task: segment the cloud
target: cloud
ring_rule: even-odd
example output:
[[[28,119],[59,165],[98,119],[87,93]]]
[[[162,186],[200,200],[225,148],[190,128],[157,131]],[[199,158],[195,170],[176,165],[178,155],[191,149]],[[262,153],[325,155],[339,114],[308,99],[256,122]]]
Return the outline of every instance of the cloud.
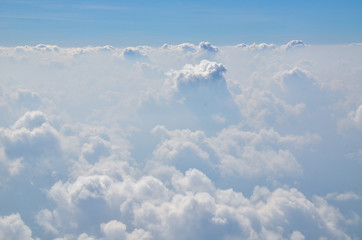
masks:
[[[1,129],[1,139],[6,155],[10,158],[19,158],[23,157],[27,159],[33,159],[39,157],[50,157],[60,152],[60,145],[57,131],[51,126],[42,112],[38,111],[26,112],[18,121],[17,120],[11,128],[7,129]]]
[[[152,131],[153,134],[161,134],[166,136],[166,138],[172,138],[165,141],[157,148],[153,154],[158,159],[163,159],[168,160],[173,158],[182,151],[188,149],[196,153],[200,158],[205,159],[209,157],[208,153],[204,151],[199,147],[198,147],[197,143],[205,141],[205,137],[206,137],[204,133],[200,131],[193,132],[189,130],[177,130],[171,131],[167,130],[164,126],[156,126]]]
[[[308,107],[309,110],[315,107],[319,107],[326,103],[326,93],[321,88],[318,84],[316,80],[308,71],[295,67],[295,68],[288,70],[278,72],[274,77],[279,83],[282,91],[281,96],[290,103],[305,103]]]
[[[362,197],[353,192],[346,192],[344,193],[328,193],[326,196],[327,199],[330,199],[340,201],[358,200],[362,199],[360,198]]]
[[[184,43],[177,45],[173,45],[165,44],[160,48],[163,49],[164,49],[176,51],[181,51],[185,53],[190,53],[196,55],[207,53],[214,54],[218,52],[220,50],[215,46],[213,45],[209,42],[200,42],[199,45],[197,45],[190,43]]]
[[[215,152],[219,160],[219,167],[223,173],[227,175],[232,174],[245,177],[253,177],[263,175],[291,175],[289,174],[297,175],[301,174],[302,170],[300,165],[291,151],[282,147],[284,142],[296,143],[293,136],[287,136],[283,137],[274,131],[263,129],[258,132],[244,131],[236,126],[231,126],[218,133],[216,137],[213,137],[207,140],[208,144]],[[306,137],[305,141],[309,142]]]
[[[195,44],[189,43],[184,43],[177,45],[173,45],[165,44],[160,48],[164,49],[173,50],[187,52],[192,52],[196,51],[197,48]]]
[[[240,48],[244,50],[253,51],[273,50],[288,50],[296,48],[302,48],[306,46],[304,42],[301,40],[292,40],[286,44],[278,46],[272,43],[270,44],[265,43],[255,44],[257,43],[249,44],[242,43],[235,46],[238,48]]]
[[[257,43],[249,44],[242,43],[237,45],[236,46],[236,47],[241,48],[247,50],[269,50],[277,48],[275,44],[269,44],[265,43],[255,44]]]
[[[169,74],[172,78],[173,84],[172,82],[172,86],[178,90],[182,90],[182,88],[186,88],[187,86],[198,87],[204,85],[212,87],[211,83],[212,84],[217,84],[219,81],[221,84],[225,84],[225,81],[222,75],[226,71],[226,67],[219,63],[207,61],[208,60],[202,60],[200,63],[194,66],[190,64],[184,66],[182,70],[170,72]]]
[[[167,164],[173,164],[178,169],[184,171],[189,167],[195,167],[205,171],[209,171],[217,166],[224,175],[234,175],[246,177],[269,176],[298,175],[302,174],[302,168],[291,151],[290,145],[297,149],[302,148],[306,145],[320,141],[320,136],[313,134],[307,134],[304,136],[297,136],[293,135],[281,136],[273,130],[262,129],[258,132],[246,131],[237,126],[228,127],[217,133],[216,137],[207,137],[204,132],[198,131],[194,132],[187,130],[174,130],[170,131],[163,126],[156,126],[152,132],[162,134],[162,140],[153,153],[154,160],[163,162]]]
[[[206,42],[200,42],[199,45],[199,51],[204,51],[212,53],[217,53],[219,51],[218,48],[212,45],[210,44],[212,43]]]
[[[124,49],[122,54],[123,56],[124,57],[128,59],[144,59],[148,58],[146,56],[139,48],[135,47],[129,47]]]
[[[32,236],[32,232],[30,228],[26,225],[24,223],[19,213],[15,213],[17,214],[12,214],[8,216],[1,216],[0,219],[0,238],[3,239],[16,240],[20,239],[29,240],[33,240]]]
[[[8,231],[14,225],[30,239],[35,236],[45,239],[176,239],[352,239],[360,235],[360,210],[356,205],[362,195],[359,189],[361,164],[348,159],[360,156],[360,133],[361,73],[360,45],[308,46],[300,40],[283,45],[267,43],[233,46],[215,46],[207,42],[151,47],[142,46],[126,48],[107,46],[93,46],[65,48],[46,44],[34,46],[0,47],[0,169],[1,188],[4,198],[0,199],[3,227],[0,232]],[[15,219],[18,224],[10,224],[10,219]]]
[[[357,129],[361,131],[362,129],[362,105],[360,105],[357,109],[349,112],[347,117],[340,120],[338,124],[340,131],[342,131],[349,128],[353,128]]]
[[[234,100],[238,106],[241,116],[245,119],[244,121],[249,125],[255,127],[261,127],[266,126],[269,124],[273,125],[278,123],[282,123],[285,119],[289,119],[294,116],[298,116],[302,114],[306,107],[303,102],[295,103],[295,105],[290,104],[286,101],[278,97],[269,91],[251,87],[240,87],[241,93],[234,95]]]
[[[291,41],[286,44],[281,46],[282,49],[289,50],[295,48],[301,48],[305,47],[305,45],[303,41],[301,40],[293,40]]]
[[[101,229],[104,233],[107,240],[116,240],[120,239],[131,240],[145,240],[152,239],[150,233],[143,231],[145,230],[140,229],[136,229],[131,233],[127,233],[126,230],[126,225],[116,220],[109,221],[111,222],[101,224]]]
[[[241,194],[230,189],[224,190],[216,188],[208,177],[198,170],[191,169],[184,174],[172,179],[173,188],[167,189],[163,183],[152,177],[143,177],[137,182],[126,180],[122,182],[110,179],[105,176],[82,177],[71,183],[59,183],[55,184],[49,194],[57,202],[59,211],[62,205],[70,207],[72,214],[86,214],[87,218],[92,218],[92,210],[84,208],[89,201],[95,203],[93,199],[102,199],[108,203],[102,206],[103,211],[107,212],[110,205],[120,206],[121,217],[125,223],[115,219],[100,223],[102,216],[98,216],[99,227],[107,239],[133,239],[137,236],[143,239],[182,239],[190,238],[205,239],[231,239],[239,237],[246,239],[278,237],[280,239],[286,239],[292,231],[292,237],[317,238],[321,237],[342,239],[349,238],[339,226],[350,223],[338,210],[332,207],[320,197],[316,197],[312,202],[296,189],[278,189],[271,191],[264,187],[255,187],[253,194],[248,199]],[[127,228],[134,229],[130,234]],[[73,220],[80,219],[74,216]],[[94,204],[93,207],[101,207]],[[113,219],[110,214],[108,218]]]

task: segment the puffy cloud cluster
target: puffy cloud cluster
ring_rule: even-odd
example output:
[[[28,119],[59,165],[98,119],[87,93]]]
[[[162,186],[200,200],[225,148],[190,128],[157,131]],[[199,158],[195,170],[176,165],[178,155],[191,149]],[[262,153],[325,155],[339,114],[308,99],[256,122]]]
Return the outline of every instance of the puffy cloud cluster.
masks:
[[[287,50],[289,49],[303,47],[305,46],[304,42],[301,40],[293,40],[291,41],[281,47]]]
[[[186,52],[203,53],[201,52],[210,53],[216,53],[220,50],[215,46],[213,45],[209,42],[200,42],[198,46],[194,44],[190,43],[183,43],[178,45],[174,45],[164,44],[162,47],[162,49],[166,49],[180,51]]]
[[[143,46],[120,48],[109,46],[93,46],[70,48],[42,44],[34,46],[0,47],[0,190],[3,196],[0,200],[0,239],[52,239],[65,240],[148,239],[357,239],[361,235],[360,182],[361,161],[350,161],[361,157],[361,118],[361,49],[359,45],[337,46],[310,46],[299,40],[294,40],[284,45],[268,44],[240,44],[236,46],[215,46],[208,42],[164,45],[160,48]]]
[[[141,51],[139,47],[128,47],[124,49],[122,54],[123,54],[124,57],[128,59],[146,58],[146,55]]]
[[[307,134],[304,136],[297,136],[293,135],[281,136],[273,130],[262,129],[257,132],[241,130],[243,128],[236,126],[231,126],[222,130],[214,137],[207,137],[204,132],[199,131],[193,132],[189,130],[175,130],[171,131],[162,126],[157,126],[151,131],[155,134],[161,134],[163,140],[153,153],[154,159],[169,163],[181,170],[186,170],[190,166],[205,170],[215,168],[219,168],[222,174],[247,177],[268,176],[298,175],[302,173],[302,168],[291,151],[316,142],[320,141],[320,136],[313,134]]]
[[[255,44],[257,43],[250,44],[240,43],[242,44],[238,44],[237,47],[247,50],[262,50],[275,49],[276,47],[276,45],[274,44],[269,44],[265,43]]]
[[[295,48],[301,48],[306,46],[304,42],[301,40],[293,40],[283,45],[278,46],[274,44],[261,43],[259,44],[254,43],[252,44],[246,44],[244,43],[238,44],[235,46],[244,50],[253,51],[272,50],[289,50]]]
[[[14,173],[18,173],[21,166],[21,161],[25,161],[25,163],[31,165],[35,164],[40,166],[50,164],[48,161],[51,159],[57,159],[61,153],[61,145],[58,132],[51,126],[43,113],[39,111],[33,111],[26,113],[8,129],[0,128],[0,137],[6,157],[10,160],[14,160],[16,165],[10,164],[10,174]]]
[[[12,214],[8,216],[1,216],[0,219],[0,239],[18,240],[19,239],[29,240],[33,240],[32,236],[32,232],[30,228],[26,225],[24,223],[19,213],[15,213],[17,214]]]
[[[316,197],[311,201],[296,189],[279,188],[271,191],[264,187],[255,187],[253,194],[248,198],[241,193],[230,189],[224,190],[216,188],[208,177],[196,169],[190,169],[184,174],[173,175],[171,187],[167,188],[163,183],[153,177],[144,177],[138,180],[126,180],[120,181],[104,176],[80,177],[74,182],[56,183],[49,192],[50,197],[57,202],[57,209],[52,212],[48,210],[43,210],[37,215],[41,225],[56,234],[57,230],[48,222],[57,217],[56,221],[72,221],[73,227],[81,231],[91,231],[91,225],[84,226],[84,221],[97,218],[99,236],[104,235],[105,239],[188,239],[192,238],[203,239],[236,239],[241,237],[245,239],[287,239],[301,237],[317,239],[319,238],[350,239],[340,226],[354,224],[353,220],[345,219],[341,213],[320,197]],[[109,214],[107,219],[104,215],[110,210],[117,214]],[[68,213],[63,212],[67,209]]]
[[[212,87],[220,82],[220,85],[225,85],[226,83],[223,77],[223,73],[226,72],[226,68],[221,63],[211,62],[207,60],[202,60],[200,63],[194,66],[190,64],[184,66],[182,70],[169,73],[172,77],[173,83],[171,87],[179,90],[183,88],[187,88],[187,86],[191,86],[191,88],[196,88],[200,86],[201,87],[204,85]]]

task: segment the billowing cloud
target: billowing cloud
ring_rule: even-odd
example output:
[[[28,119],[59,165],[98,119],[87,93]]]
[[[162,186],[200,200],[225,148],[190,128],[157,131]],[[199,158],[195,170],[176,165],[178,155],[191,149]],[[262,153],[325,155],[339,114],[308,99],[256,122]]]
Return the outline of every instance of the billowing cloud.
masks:
[[[269,44],[265,43],[255,44],[257,43],[249,44],[242,43],[237,45],[236,46],[236,47],[241,48],[247,50],[262,50],[275,49],[276,47],[276,45],[274,44]]]
[[[32,232],[30,228],[26,225],[24,223],[19,213],[15,213],[17,214],[12,214],[8,216],[1,216],[0,219],[0,238],[3,239],[15,240],[20,239],[29,240],[33,240],[32,236]]]
[[[141,52],[139,48],[135,47],[127,47],[129,48],[125,48],[122,53],[125,58],[132,59],[137,59],[146,58],[146,55],[142,52]]]
[[[334,46],[312,46],[298,40],[294,40],[284,45],[270,43],[240,44],[236,46],[215,46],[209,42],[187,43],[157,47],[140,46],[121,48],[111,46],[63,47],[44,44],[32,46],[0,47],[0,186],[3,197],[0,201],[0,239],[56,239],[61,240],[152,239],[357,239],[361,234],[361,210],[358,205],[362,195],[360,191],[361,167],[360,161],[350,161],[361,157],[361,49],[358,44]]]
[[[144,177],[136,181],[130,180],[118,181],[105,176],[81,177],[72,183],[56,183],[48,194],[57,202],[58,207],[53,214],[64,221],[71,218],[75,227],[90,231],[91,225],[83,226],[82,220],[92,218],[97,210],[88,208],[91,202],[93,207],[102,207],[103,214],[97,216],[101,231],[107,239],[135,239],[135,236],[145,239],[184,239],[188,238],[209,239],[225,239],[236,238],[241,236],[246,239],[278,237],[280,239],[286,239],[292,236],[297,237],[318,238],[323,237],[340,239],[349,238],[339,224],[347,225],[356,223],[345,219],[341,213],[318,196],[312,201],[308,199],[300,192],[294,188],[288,189],[279,188],[273,191],[263,187],[255,187],[253,194],[248,198],[231,189],[225,190],[215,188],[210,179],[198,170],[191,169],[183,175],[175,176],[169,189],[161,182],[152,177]],[[124,222],[117,220],[101,221],[113,217],[122,218]],[[39,213],[43,216],[51,213],[47,210],[43,210]],[[107,209],[112,208],[120,213],[114,215]],[[60,211],[64,207],[69,210],[67,216],[64,211],[59,215]],[[45,228],[52,229],[49,224],[41,223]],[[127,228],[135,229],[128,233]],[[48,216],[42,221],[52,218]]]
[[[10,129],[1,129],[1,138],[4,148],[6,155],[10,158],[20,158],[18,157],[32,158],[40,156],[47,156],[57,154],[59,150],[59,143],[58,134],[56,130],[49,124],[45,116],[42,112],[38,111],[28,112],[15,123]]]
[[[286,49],[286,50],[296,48],[305,47],[305,45],[303,41],[301,40],[293,40],[291,41],[286,44],[281,46],[281,48]]]
[[[218,48],[212,45],[210,44],[212,43],[206,42],[200,42],[199,45],[199,50],[202,51],[206,51],[211,53],[215,53],[218,52]]]

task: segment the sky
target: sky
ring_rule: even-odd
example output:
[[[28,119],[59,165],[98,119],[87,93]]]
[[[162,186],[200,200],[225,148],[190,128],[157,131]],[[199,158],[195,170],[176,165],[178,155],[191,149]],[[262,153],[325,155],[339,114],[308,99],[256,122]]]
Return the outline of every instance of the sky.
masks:
[[[353,240],[362,238],[362,72],[361,5],[360,1],[306,1],[299,3],[286,1],[119,1],[0,1],[0,239],[52,240],[182,240],[186,239],[231,240],[236,239],[265,240],[342,239]]]
[[[307,42],[317,44],[341,44],[361,41],[362,35],[362,4],[360,0],[337,1],[315,1],[307,0],[302,2],[281,0],[272,1],[262,0],[237,1],[233,0],[220,1],[212,0],[204,1],[200,0],[194,1],[168,1],[164,0],[154,1],[141,0],[133,1],[126,0],[120,1],[113,0],[99,1],[92,0],[58,1],[34,0],[25,1],[11,0],[0,0],[0,41],[3,45],[12,46],[29,44],[34,45],[41,43],[54,44],[66,47],[92,45],[110,45],[124,47],[135,45],[146,45],[159,46],[165,43],[179,44],[185,42],[198,43],[202,41],[208,41],[221,45],[237,44],[241,41],[249,43],[258,42],[271,42],[281,44],[294,39],[302,39]]]

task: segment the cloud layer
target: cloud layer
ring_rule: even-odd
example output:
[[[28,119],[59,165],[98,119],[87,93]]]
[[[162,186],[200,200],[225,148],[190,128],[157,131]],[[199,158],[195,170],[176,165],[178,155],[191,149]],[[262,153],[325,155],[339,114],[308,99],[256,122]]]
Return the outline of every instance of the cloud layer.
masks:
[[[362,118],[361,49],[359,44],[340,46],[311,46],[297,39],[283,45],[268,43],[239,44],[235,46],[215,46],[208,42],[196,44],[188,43],[158,47],[141,46],[120,48],[110,46],[71,48],[42,44],[34,46],[0,47],[0,177],[0,188],[4,197],[0,201],[0,239],[128,239],[341,239],[357,239],[362,234],[360,217],[362,152],[361,141]]]

